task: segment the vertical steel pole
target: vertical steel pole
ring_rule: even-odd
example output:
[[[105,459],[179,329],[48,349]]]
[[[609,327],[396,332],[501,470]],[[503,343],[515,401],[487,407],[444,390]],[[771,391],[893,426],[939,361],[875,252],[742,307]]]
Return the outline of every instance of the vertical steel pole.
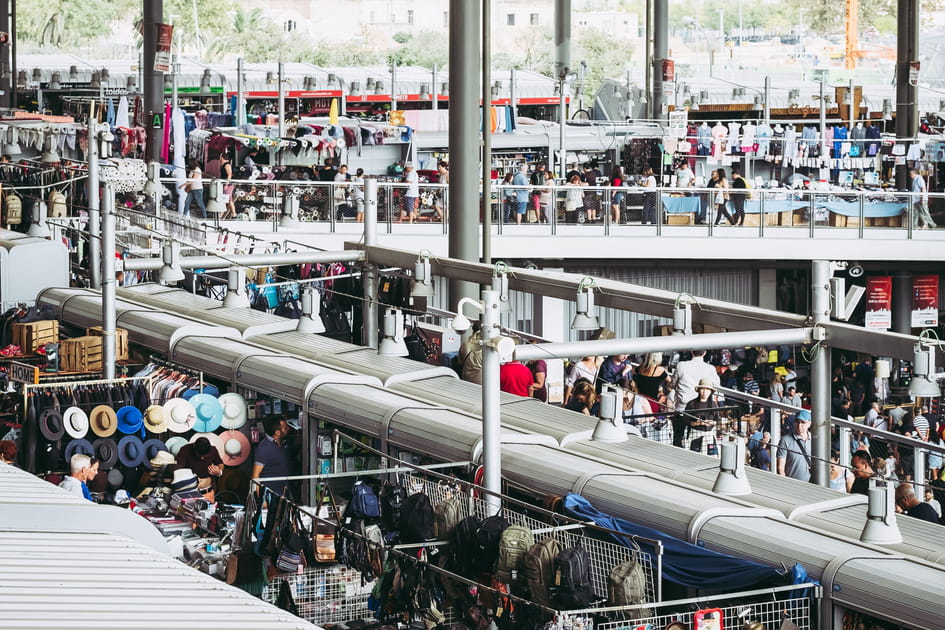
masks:
[[[362,282],[364,302],[362,317],[362,345],[376,349],[378,345],[378,314],[377,291],[377,277],[375,265],[368,262],[364,268]],[[365,247],[377,245],[378,180],[372,176],[364,180],[364,239]]]
[[[822,341],[815,351],[814,357],[811,363],[811,400],[812,432],[811,461],[811,482],[826,487],[830,486],[829,459],[831,448],[831,428],[830,424],[831,408],[830,386],[831,382],[831,365],[830,348]],[[830,284],[831,270],[829,261],[815,260],[812,265],[811,300],[811,316],[813,324],[817,326],[829,321],[830,303]]]
[[[176,108],[178,105],[178,80],[179,68],[180,68],[177,55],[174,55],[174,60],[171,65],[172,79],[172,95],[171,104],[172,108]]]
[[[559,77],[568,72],[571,65],[571,0],[555,0],[554,10],[555,14],[555,75]]]
[[[284,76],[284,66],[283,62],[279,61],[277,67],[278,93],[278,135],[280,139],[285,136],[285,99]],[[281,149],[279,155],[281,160]]]
[[[102,283],[102,299],[103,367],[102,376],[106,379],[115,379],[115,369],[116,285],[115,260],[116,243],[115,234],[115,193],[111,185],[106,183],[104,187],[104,199],[102,235],[102,256],[103,260]],[[89,139],[90,143],[98,142],[98,136]]]
[[[163,22],[163,0],[143,0],[143,69],[144,81],[142,87],[144,98],[144,110],[149,119],[145,120],[148,162],[160,162],[163,131],[163,105],[164,101],[163,82],[163,73],[154,69],[158,31],[158,25]],[[162,122],[158,125],[154,125],[155,118]]]
[[[488,494],[486,498],[490,515],[498,513],[501,508],[501,501],[498,495],[501,491],[502,470],[501,457],[501,418],[500,395],[500,363],[499,356],[492,343],[501,333],[500,324],[499,297],[497,292],[488,289],[482,291],[481,337],[482,341],[482,399],[484,487],[497,494]]]
[[[242,57],[237,58],[237,102],[235,114],[236,115],[235,126],[238,127],[246,123],[246,116],[244,94],[245,89],[244,80],[244,61]]]
[[[491,110],[491,0],[482,0],[482,49],[481,66],[482,134],[482,185],[482,262],[489,265],[492,259],[491,250],[491,230],[492,226],[491,207],[491,167],[492,145]]]
[[[669,13],[668,0],[653,0],[653,53],[652,66],[653,94],[653,110],[654,118],[662,120],[666,117],[667,107],[663,86],[664,78],[663,63],[668,56],[668,31]]]
[[[898,0],[897,21],[896,102],[896,118],[895,122],[896,136],[900,141],[915,138],[918,130],[916,105],[917,87],[910,84],[909,77],[911,67],[910,62],[918,61],[918,18],[919,4],[918,0]],[[896,166],[896,188],[903,189],[908,187],[908,171],[906,165]]]
[[[100,184],[98,130],[98,125],[94,112],[95,103],[93,100],[88,123],[88,179],[87,183],[89,216],[87,247],[91,285],[93,289],[101,289],[101,260],[100,253],[102,245],[100,242],[101,230],[100,199]]]
[[[559,148],[559,158],[557,162],[559,170],[558,177],[564,178],[566,174],[565,134],[566,116],[566,101],[567,83],[565,75],[559,75]]]
[[[763,109],[764,123],[766,124],[770,124],[770,76],[766,75],[764,81],[764,111]]]
[[[826,132],[826,114],[825,91],[825,85],[823,80],[821,79],[819,89],[820,105],[819,116],[820,132],[821,156],[821,160],[826,160],[828,155],[827,153]],[[811,218],[811,223],[813,223],[813,214]]]
[[[480,20],[480,0],[449,0],[449,39],[450,61],[449,83],[450,93],[449,120],[449,143],[451,158],[449,193],[450,201],[448,247],[449,257],[467,261],[477,261],[479,257],[479,120],[478,91],[479,63],[478,29],[469,27]],[[450,279],[450,303],[456,305],[462,297],[476,298],[477,285],[456,279]]]
[[[398,105],[396,87],[397,81],[396,74],[396,70],[397,66],[396,61],[391,61],[391,110],[396,110]]]
[[[432,110],[438,110],[438,105],[439,93],[437,65],[433,63],[432,68],[432,81],[431,85],[432,97]]]

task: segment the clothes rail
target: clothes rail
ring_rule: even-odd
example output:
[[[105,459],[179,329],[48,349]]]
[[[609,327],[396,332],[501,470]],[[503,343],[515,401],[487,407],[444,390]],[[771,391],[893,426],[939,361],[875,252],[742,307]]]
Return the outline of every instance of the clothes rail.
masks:
[[[126,385],[134,382],[146,380],[149,377],[124,377],[112,379],[84,379],[34,384],[23,384],[23,414],[27,413],[29,402],[29,393],[36,390],[63,389],[87,386],[110,385]],[[62,378],[73,378],[71,377],[59,377]]]

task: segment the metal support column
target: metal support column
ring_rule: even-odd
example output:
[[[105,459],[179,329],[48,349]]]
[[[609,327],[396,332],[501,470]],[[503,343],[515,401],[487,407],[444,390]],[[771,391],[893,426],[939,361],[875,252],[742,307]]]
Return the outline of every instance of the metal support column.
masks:
[[[100,184],[98,129],[98,124],[95,116],[91,112],[88,123],[88,170],[87,189],[89,220],[87,246],[91,289],[101,289],[101,264],[100,249],[102,245],[99,238],[101,234],[100,195]],[[93,100],[91,107],[93,111],[95,104]]]
[[[830,475],[829,469],[831,446],[831,429],[830,425],[831,407],[831,361],[829,348],[824,342],[815,346],[814,356],[811,362],[811,414],[812,418],[811,461],[811,478],[812,482],[825,487],[829,487]],[[811,297],[811,313],[812,323],[816,326],[829,321],[830,303],[830,287],[831,267],[829,261],[815,260],[812,264]]]
[[[492,91],[491,70],[491,0],[482,0],[482,47],[481,66],[482,134],[482,173],[481,178],[482,184],[482,262],[489,265],[492,259],[491,252],[492,209],[491,198],[491,161],[492,151],[491,112]],[[501,213],[501,199],[499,205]]]
[[[432,110],[438,110],[439,90],[438,79],[438,69],[436,64],[432,64],[431,77],[432,106]]]
[[[917,86],[910,85],[909,76],[912,62],[918,62],[918,26],[919,0],[898,0],[897,23],[896,99],[896,114],[895,127],[897,139],[911,139],[916,137],[918,131],[917,118]],[[896,187],[900,189],[909,188],[907,165],[896,166]]]
[[[179,100],[178,95],[178,87],[180,64],[179,66],[177,55],[175,54],[171,56],[173,60],[171,65],[172,81],[172,93],[171,104],[172,108],[177,108]]]
[[[364,301],[362,315],[362,345],[376,349],[378,345],[378,326],[377,277],[375,264],[366,263],[363,271],[362,284]],[[370,177],[364,180],[364,243],[366,247],[376,244],[377,237],[376,233],[377,227],[378,182],[376,178]]]
[[[555,0],[554,8],[555,20],[555,76],[561,76],[569,71],[571,64],[571,0]]]
[[[499,297],[497,292],[489,289],[482,291],[481,337],[482,341],[482,395],[484,488],[493,492],[501,493],[502,470],[501,457],[501,418],[500,395],[500,363],[499,354],[494,345],[494,340],[500,336],[501,332],[500,324]],[[501,501],[497,494],[487,494],[486,499],[490,515],[498,513],[501,508]]]
[[[158,34],[158,25],[163,22],[163,0],[143,0],[143,71],[144,81],[142,87],[142,91],[144,95],[144,109],[148,117],[146,122],[147,162],[160,162],[163,130],[163,104],[164,100],[163,83],[163,73],[154,69]],[[161,122],[155,126],[155,119]]]
[[[450,201],[448,247],[449,257],[476,262],[479,258],[479,149],[478,83],[479,71],[478,29],[470,27],[480,20],[480,0],[449,0],[449,54],[450,63],[449,82],[450,94],[449,123],[450,171],[449,196]],[[450,303],[456,305],[462,297],[476,298],[477,287],[469,282],[450,279]]]
[[[653,117],[661,121],[666,118],[668,109],[664,92],[664,79],[663,62],[668,58],[668,29],[669,13],[668,0],[653,0],[653,47],[652,70],[653,92],[652,96],[653,108]]]
[[[244,70],[244,62],[242,57],[237,58],[237,96],[236,94],[237,101],[235,115],[236,113],[236,120],[235,122],[236,128],[246,123],[245,97]]]
[[[770,124],[770,76],[766,75],[764,79],[764,102],[763,115],[765,124]]]
[[[825,90],[825,83],[821,79],[819,89],[819,101],[820,105],[819,112],[820,142],[821,148],[820,154],[824,160],[828,156],[826,136],[826,113]],[[813,216],[811,219],[811,224],[813,224]]]
[[[284,70],[284,64],[280,60],[277,67],[278,93],[278,136],[281,140],[285,135],[285,93]],[[282,160],[282,150],[278,149],[276,155],[277,156],[276,163],[281,164]]]
[[[102,294],[102,316],[103,352],[102,357],[103,365],[102,376],[106,379],[115,379],[116,346],[115,342],[116,322],[116,284],[115,261],[116,240],[115,235],[115,192],[111,185],[106,183],[104,187],[104,199],[101,243],[103,264],[101,288]],[[90,143],[98,142],[98,137],[89,139]]]

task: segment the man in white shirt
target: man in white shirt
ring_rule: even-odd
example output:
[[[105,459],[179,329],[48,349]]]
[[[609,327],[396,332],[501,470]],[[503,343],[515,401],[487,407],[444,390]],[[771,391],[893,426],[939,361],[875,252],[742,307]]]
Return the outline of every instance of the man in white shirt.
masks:
[[[686,160],[676,172],[676,188],[687,188],[693,186],[694,174]]]
[[[716,390],[720,384],[720,380],[714,366],[705,362],[705,350],[693,350],[691,360],[679,362],[672,378],[672,386],[674,391],[671,401],[676,411],[680,412],[685,410],[687,403],[697,397],[696,387],[702,379],[707,379]],[[689,425],[689,419],[681,414],[674,414],[673,419],[673,444],[682,447],[684,443],[686,430]]]
[[[400,220],[406,219],[412,224],[418,215],[417,211],[419,203],[419,176],[413,166],[412,162],[405,162],[403,179],[408,185],[405,192],[404,201],[404,209]]]
[[[938,227],[931,217],[928,208],[928,192],[925,180],[916,169],[910,169],[910,175],[912,182],[911,191],[917,194],[912,197],[912,207],[913,211],[912,220],[912,225],[914,229],[925,229]],[[920,226],[920,220],[924,225]]]
[[[91,494],[86,483],[96,476],[98,467],[97,463],[93,464],[93,460],[89,455],[78,453],[71,457],[70,462],[71,475],[64,478],[59,485],[63,489],[80,497],[92,500]]]

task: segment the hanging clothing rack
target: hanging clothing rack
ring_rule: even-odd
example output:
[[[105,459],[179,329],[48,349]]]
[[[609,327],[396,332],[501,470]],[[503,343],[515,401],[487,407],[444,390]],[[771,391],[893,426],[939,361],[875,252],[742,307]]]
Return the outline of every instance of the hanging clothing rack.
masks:
[[[171,361],[150,356],[148,363],[163,368],[170,370],[184,376],[188,376],[197,379],[197,390],[202,393],[206,384],[203,372],[191,369]],[[168,375],[157,372],[151,372],[144,377],[147,381],[148,392],[152,394],[152,399],[154,399],[153,392],[155,377],[164,377]],[[157,401],[159,404],[165,401]]]
[[[88,386],[113,385],[126,385],[145,380],[149,377],[126,377],[111,379],[85,379],[74,377],[55,377],[62,379],[75,379],[73,380],[65,380],[54,382],[45,382],[37,384],[33,384],[27,383],[23,384],[23,393],[24,405],[22,411],[25,415],[27,412],[29,395],[32,391],[41,390],[58,389],[62,390]]]

